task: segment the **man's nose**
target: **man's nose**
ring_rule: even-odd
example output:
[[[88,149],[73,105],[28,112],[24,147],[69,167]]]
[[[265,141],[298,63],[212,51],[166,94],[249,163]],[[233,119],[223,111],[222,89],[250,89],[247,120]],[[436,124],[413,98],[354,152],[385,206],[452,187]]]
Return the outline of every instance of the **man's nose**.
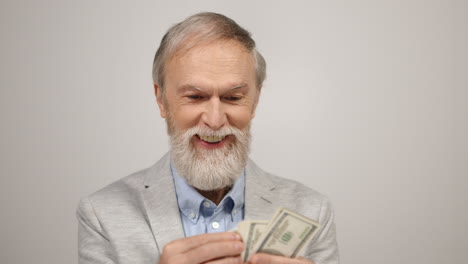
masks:
[[[227,122],[227,118],[225,110],[223,105],[220,101],[219,98],[211,98],[207,103],[205,110],[202,116],[202,120],[206,126],[207,126],[214,130],[217,130],[223,127]]]

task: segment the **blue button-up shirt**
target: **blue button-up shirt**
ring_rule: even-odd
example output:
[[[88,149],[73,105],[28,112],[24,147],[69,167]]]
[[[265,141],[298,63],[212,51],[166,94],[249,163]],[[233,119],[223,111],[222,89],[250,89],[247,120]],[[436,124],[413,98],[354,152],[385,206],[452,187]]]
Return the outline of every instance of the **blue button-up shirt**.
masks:
[[[193,187],[189,185],[183,177],[179,176],[175,168],[171,163],[171,168],[175,186],[180,214],[186,237],[207,233],[225,232],[235,228],[239,222],[243,220],[244,216],[244,200],[245,178],[245,172],[238,178],[229,192],[225,196],[219,204],[217,205],[197,192]]]

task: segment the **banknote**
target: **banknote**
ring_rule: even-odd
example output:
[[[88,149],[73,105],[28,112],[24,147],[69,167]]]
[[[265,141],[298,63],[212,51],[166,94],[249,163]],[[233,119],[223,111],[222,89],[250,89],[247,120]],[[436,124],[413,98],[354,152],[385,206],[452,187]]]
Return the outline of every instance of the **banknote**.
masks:
[[[243,240],[245,249],[241,256],[244,262],[247,262],[253,254],[259,252],[290,257],[296,257],[301,250],[310,242],[320,228],[319,223],[295,212],[284,208],[279,208],[270,221],[243,221],[239,223],[236,229],[232,230],[239,233]]]
[[[239,233],[245,243],[246,240],[245,240],[248,234],[249,224],[250,226],[250,221],[243,221],[239,223],[235,231],[235,232]]]
[[[291,257],[296,257],[297,255],[302,249],[315,235],[320,227],[319,223],[313,220],[285,208],[280,208],[270,222],[264,229],[261,236],[258,239],[253,246],[253,250],[250,251],[248,257],[254,253],[261,252],[276,255]]]
[[[242,258],[244,262],[247,262],[250,257],[251,253],[253,252],[254,246],[263,233],[264,230],[268,224],[268,221],[244,221],[241,224],[243,223],[242,228],[243,233],[241,235],[243,238],[245,250],[242,254]]]

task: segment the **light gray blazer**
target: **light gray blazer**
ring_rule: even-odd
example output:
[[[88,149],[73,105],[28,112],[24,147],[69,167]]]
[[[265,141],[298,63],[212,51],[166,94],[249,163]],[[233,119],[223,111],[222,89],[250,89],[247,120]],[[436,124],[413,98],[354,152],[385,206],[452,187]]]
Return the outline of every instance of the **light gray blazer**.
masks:
[[[165,245],[173,240],[185,237],[183,227],[179,213],[175,189],[170,168],[170,158],[167,154],[153,166],[117,181],[89,196],[81,200],[77,211],[78,225],[78,247],[80,264],[114,263],[129,264],[155,264],[159,262],[159,257]],[[317,221],[323,226],[304,252],[304,256],[320,264],[339,264],[338,249],[336,239],[333,213],[328,199],[317,192],[299,183],[274,176],[263,171],[250,160],[246,167],[245,220],[266,220],[270,219],[278,207],[285,207],[300,213]]]

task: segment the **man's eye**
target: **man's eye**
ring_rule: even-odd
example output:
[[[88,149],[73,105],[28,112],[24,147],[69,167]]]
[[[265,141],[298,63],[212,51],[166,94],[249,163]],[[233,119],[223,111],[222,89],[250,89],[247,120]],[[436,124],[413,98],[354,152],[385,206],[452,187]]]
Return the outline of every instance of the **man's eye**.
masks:
[[[230,96],[225,98],[227,99],[225,100],[232,101],[237,101],[241,99],[241,97],[237,96]]]
[[[194,100],[198,100],[203,99],[203,96],[199,95],[191,95],[187,96],[188,98]]]

